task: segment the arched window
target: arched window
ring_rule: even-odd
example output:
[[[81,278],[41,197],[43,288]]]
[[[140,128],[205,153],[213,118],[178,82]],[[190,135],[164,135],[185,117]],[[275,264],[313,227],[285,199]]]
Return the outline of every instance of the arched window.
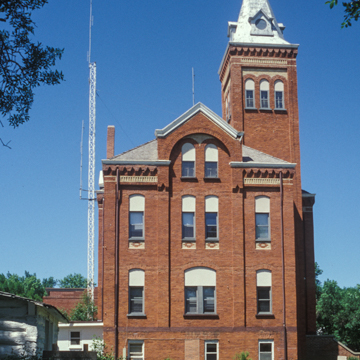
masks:
[[[259,270],[256,272],[257,280],[257,314],[268,314],[272,312],[272,302],[271,295],[272,279],[272,275],[270,270]]]
[[[185,314],[201,314],[205,313],[212,314],[216,313],[216,272],[215,270],[203,267],[195,267],[197,268],[192,268],[185,271]]]
[[[129,315],[137,315],[144,314],[144,293],[145,273],[142,269],[131,269],[129,272]]]
[[[207,144],[205,148],[205,177],[208,178],[217,178],[218,176],[218,148],[213,144]]]
[[[188,240],[195,240],[195,214],[196,198],[193,196],[187,195],[182,197],[182,238]]]
[[[255,213],[256,235],[256,241],[270,241],[270,217],[269,219],[270,211],[270,198],[266,196],[257,196],[255,199]]]
[[[263,109],[269,109],[269,82],[266,80],[261,80],[260,83],[260,102],[261,100],[260,108]]]
[[[282,81],[278,80],[275,83],[274,87],[275,93],[275,109],[283,109],[285,108],[284,103],[284,85]]]
[[[195,177],[195,147],[190,143],[185,143],[182,147],[182,177]]]
[[[255,108],[254,91],[255,93],[255,84],[253,80],[251,79],[247,79],[245,82],[245,88],[246,104],[245,108]]]
[[[145,197],[141,195],[131,195],[129,198],[129,240],[144,240],[144,221],[145,201]]]
[[[205,199],[205,236],[206,240],[217,240],[219,239],[218,230],[218,197],[216,196],[206,196]]]

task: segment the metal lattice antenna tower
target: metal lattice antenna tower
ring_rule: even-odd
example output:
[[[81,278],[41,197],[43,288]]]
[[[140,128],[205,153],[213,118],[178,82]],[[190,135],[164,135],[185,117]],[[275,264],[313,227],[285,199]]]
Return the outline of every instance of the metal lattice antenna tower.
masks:
[[[88,177],[88,244],[87,267],[88,293],[92,300],[94,300],[94,252],[95,216],[94,218],[95,210],[95,136],[96,114],[96,62],[90,63],[91,49],[91,29],[93,21],[92,12],[92,0],[90,0],[90,14],[89,37],[89,49],[88,58],[90,74],[89,77],[89,154]]]

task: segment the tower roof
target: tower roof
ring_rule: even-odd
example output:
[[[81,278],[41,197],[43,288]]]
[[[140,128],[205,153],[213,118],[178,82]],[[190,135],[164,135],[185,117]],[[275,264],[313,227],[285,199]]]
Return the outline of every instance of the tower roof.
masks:
[[[268,0],[243,0],[242,6],[240,12],[237,22],[229,22],[228,27],[228,36],[230,39],[230,43],[254,44],[269,45],[292,45],[284,39],[283,32],[285,27],[281,24],[278,24]]]

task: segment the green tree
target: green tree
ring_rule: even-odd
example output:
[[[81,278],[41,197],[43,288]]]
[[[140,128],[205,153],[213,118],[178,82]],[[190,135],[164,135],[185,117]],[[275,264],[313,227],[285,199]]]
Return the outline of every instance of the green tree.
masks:
[[[70,274],[58,281],[60,288],[86,288],[87,286],[87,279],[80,274],[78,273],[73,273],[75,274]]]
[[[321,295],[322,289],[322,284],[320,280],[318,278],[323,272],[322,268],[321,270],[317,262],[315,262],[315,276],[316,294],[316,301],[318,301]]]
[[[251,360],[253,359],[249,358],[249,352],[241,352],[241,354],[237,353],[233,358],[233,360]]]
[[[31,18],[32,11],[42,8],[49,0],[0,0],[0,22],[5,23],[4,28],[0,30],[0,111],[3,117],[7,117],[10,125],[15,127],[29,120],[29,111],[33,103],[34,97],[34,89],[42,84],[51,85],[59,84],[63,79],[63,73],[52,69],[57,59],[61,59],[63,53],[63,49],[44,46],[39,42],[35,43],[30,38],[34,33],[35,24]],[[3,142],[4,146],[9,146]]]
[[[31,274],[27,271],[25,271],[25,276],[21,277],[15,274],[7,273],[8,275],[0,274],[0,291],[11,293],[16,295],[32,299],[38,301],[42,301],[43,296],[46,295],[45,287],[40,280],[36,276],[36,274]]]
[[[344,22],[341,25],[342,28],[346,27],[346,28],[352,25],[351,21],[353,20],[357,21],[359,19],[360,13],[360,0],[356,0],[354,1],[346,2],[342,2],[342,4],[345,8]],[[338,0],[330,0],[325,2],[325,4],[329,4],[331,9],[336,5],[338,4]]]
[[[87,291],[84,291],[82,298],[82,300],[78,303],[74,309],[73,309],[68,313],[67,314],[64,310],[63,313],[72,321],[92,321],[96,320],[97,308],[94,303],[94,301],[90,299],[92,298],[87,294]]]
[[[58,280],[54,279],[54,277],[50,277],[48,278],[44,278],[42,281],[42,285],[46,288],[55,288],[57,286]]]
[[[340,288],[335,280],[326,280],[322,288],[322,292],[320,298],[317,303],[317,326],[320,333],[325,334],[334,335],[336,339],[342,342],[355,351],[360,351],[360,284],[355,287]]]

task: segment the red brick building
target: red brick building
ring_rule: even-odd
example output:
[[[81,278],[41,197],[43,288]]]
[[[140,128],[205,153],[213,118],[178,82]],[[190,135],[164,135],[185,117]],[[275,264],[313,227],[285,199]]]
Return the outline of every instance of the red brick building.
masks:
[[[296,59],[298,46],[284,41],[282,24],[278,24],[267,0],[244,0],[237,22],[229,22],[229,42],[219,69],[223,113],[221,118],[200,102],[163,129],[155,131],[156,139],[119,155],[114,155],[115,129],[109,126],[106,159],[102,161],[101,189],[98,193],[99,229],[98,316],[104,323],[104,341],[120,356],[124,354],[137,359],[157,360],[166,358],[199,360],[230,359],[237,353],[248,351],[253,360],[306,359],[306,336],[316,333],[313,226],[312,209],[315,196],[302,190],[301,181]]]

